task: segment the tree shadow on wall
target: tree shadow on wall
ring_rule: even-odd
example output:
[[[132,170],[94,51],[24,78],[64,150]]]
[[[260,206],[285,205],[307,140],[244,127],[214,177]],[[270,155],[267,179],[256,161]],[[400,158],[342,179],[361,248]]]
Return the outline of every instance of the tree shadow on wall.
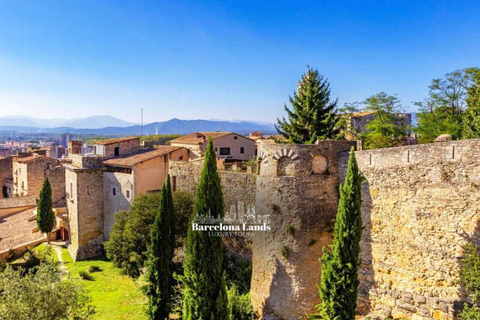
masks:
[[[365,180],[362,184],[362,218],[363,228],[361,242],[361,252],[360,254],[361,262],[358,273],[360,282],[358,290],[357,307],[357,312],[362,315],[366,315],[371,311],[370,296],[370,292],[374,289],[375,285],[373,266],[371,229],[372,227],[371,218],[372,198],[368,181]]]
[[[289,303],[285,303],[285,300],[289,300],[293,295],[293,282],[284,265],[277,257],[275,260],[276,265],[274,274],[272,277],[272,282],[269,289],[270,295],[265,301],[263,308],[263,315],[262,319],[274,319],[278,317],[278,319],[283,319],[278,315],[274,314],[273,310],[281,310],[286,305],[293,305]],[[272,296],[277,297],[284,297],[284,300],[274,300],[271,298]],[[271,316],[266,318],[265,316]]]

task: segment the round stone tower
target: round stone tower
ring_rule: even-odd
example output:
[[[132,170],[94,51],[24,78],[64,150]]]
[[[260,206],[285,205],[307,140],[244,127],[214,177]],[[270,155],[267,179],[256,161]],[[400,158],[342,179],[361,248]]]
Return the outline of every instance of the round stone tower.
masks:
[[[252,245],[253,257],[253,267],[251,297],[255,311],[265,319],[302,319],[308,314],[315,312],[315,306],[319,301],[317,285],[320,278],[320,266],[319,259],[322,254],[322,248],[330,244],[332,240],[333,221],[337,211],[340,164],[347,157],[341,157],[340,153],[348,152],[354,142],[347,141],[322,141],[315,145],[265,144],[261,145],[258,152],[259,170],[256,182],[256,210],[259,215],[270,214],[271,232],[256,232]]]

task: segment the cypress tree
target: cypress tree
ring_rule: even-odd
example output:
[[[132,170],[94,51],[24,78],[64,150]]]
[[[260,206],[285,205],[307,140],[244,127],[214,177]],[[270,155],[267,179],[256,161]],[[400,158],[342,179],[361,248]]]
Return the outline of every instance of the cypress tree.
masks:
[[[477,70],[473,77],[473,84],[467,90],[468,96],[466,100],[467,108],[463,116],[463,127],[462,138],[465,139],[480,138],[480,70]]]
[[[40,231],[46,233],[48,243],[48,235],[53,229],[55,221],[55,217],[52,208],[52,192],[51,185],[48,178],[46,178],[41,189],[37,203],[37,213],[36,217],[37,221],[37,225]]]
[[[172,230],[172,221],[174,221],[174,212],[173,201],[169,181],[169,177],[167,177],[167,182],[162,186],[160,201],[160,206],[151,230],[151,243],[149,247],[147,266],[147,275],[148,283],[145,290],[149,300],[147,312],[149,319],[156,320],[164,320],[169,318],[171,307],[171,300],[173,273],[172,262],[175,245],[174,238],[175,240],[174,230]]]
[[[275,126],[278,133],[288,139],[291,143],[314,144],[316,140],[335,139],[340,132],[335,126],[338,120],[336,113],[337,100],[333,101],[330,100],[330,83],[316,70],[311,70],[309,66],[307,71],[298,84],[297,89],[298,92],[294,92],[293,97],[288,97],[293,109],[292,111],[285,105],[284,107],[288,117],[288,121],[284,118],[276,120],[279,122]]]
[[[351,149],[346,179],[340,189],[340,197],[337,215],[335,223],[333,244],[326,251],[325,249],[321,259],[322,269],[322,275],[319,287],[321,302],[317,307],[319,314],[312,315],[310,319],[347,320],[354,320],[356,309],[357,292],[359,283],[358,276],[358,269],[360,262],[360,242],[362,231],[361,206],[361,183],[363,179],[359,171],[355,157],[354,148]]]
[[[216,165],[216,157],[211,139],[210,138],[205,156],[205,161],[197,191],[193,214],[189,226],[185,247],[185,256],[183,281],[185,285],[184,296],[184,307],[182,320],[228,320],[228,301],[225,278],[223,267],[224,263],[224,250],[222,241],[220,237],[209,236],[208,232],[192,231],[192,222],[196,215],[203,216],[211,215],[216,218],[223,217],[224,209],[223,197]]]

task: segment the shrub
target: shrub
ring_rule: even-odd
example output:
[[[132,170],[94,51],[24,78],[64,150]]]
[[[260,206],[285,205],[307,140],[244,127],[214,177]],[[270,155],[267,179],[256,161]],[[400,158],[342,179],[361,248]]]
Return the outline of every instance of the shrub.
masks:
[[[123,272],[131,277],[135,278],[139,277],[147,259],[147,246],[150,242],[150,230],[155,218],[158,208],[161,194],[157,192],[141,196],[133,202],[131,210],[116,213],[115,218],[116,222],[113,226],[109,241],[105,242],[105,248],[108,259],[111,259],[115,266],[123,270]],[[181,242],[186,232],[188,225],[188,219],[192,212],[193,199],[190,193],[178,191],[173,194],[174,204],[176,211],[175,215],[176,219],[176,231],[179,236],[177,243]]]
[[[102,271],[102,270],[99,266],[93,265],[89,267],[88,271],[89,273],[93,273]]]
[[[80,277],[84,280],[92,281],[93,279],[93,278],[89,272],[84,270],[83,270],[79,271],[79,273]]]
[[[472,299],[474,303],[478,302],[480,298],[480,255],[479,248],[472,244],[467,244],[464,249],[464,255],[461,260],[462,266],[460,272],[460,277],[462,284]],[[473,306],[466,304],[458,317],[463,320],[480,320],[480,309],[475,303]]]
[[[286,230],[289,234],[290,235],[293,237],[295,236],[296,229],[295,228],[293,225],[289,225]]]
[[[19,270],[15,271],[12,267],[7,265],[5,271],[0,274],[0,313],[0,319],[33,320],[56,319],[68,319],[85,320],[90,319],[94,312],[93,307],[89,306],[90,298],[83,290],[82,286],[71,280],[61,280],[56,266],[43,263],[24,274]]]
[[[226,281],[229,288],[234,286],[241,294],[248,293],[250,290],[251,279],[252,273],[252,264],[251,260],[247,259],[243,259],[231,254],[227,254],[225,257],[226,259],[226,268],[225,266],[226,274]]]
[[[228,296],[228,304],[230,316],[230,320],[250,320],[255,319],[254,311],[251,302],[249,293],[241,294],[239,292],[234,284],[227,292]]]

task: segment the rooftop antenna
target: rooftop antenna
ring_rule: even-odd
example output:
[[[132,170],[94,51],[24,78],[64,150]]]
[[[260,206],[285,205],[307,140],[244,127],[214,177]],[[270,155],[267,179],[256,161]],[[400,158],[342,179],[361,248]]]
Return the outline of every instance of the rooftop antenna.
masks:
[[[141,136],[143,136],[143,107],[141,110]]]

